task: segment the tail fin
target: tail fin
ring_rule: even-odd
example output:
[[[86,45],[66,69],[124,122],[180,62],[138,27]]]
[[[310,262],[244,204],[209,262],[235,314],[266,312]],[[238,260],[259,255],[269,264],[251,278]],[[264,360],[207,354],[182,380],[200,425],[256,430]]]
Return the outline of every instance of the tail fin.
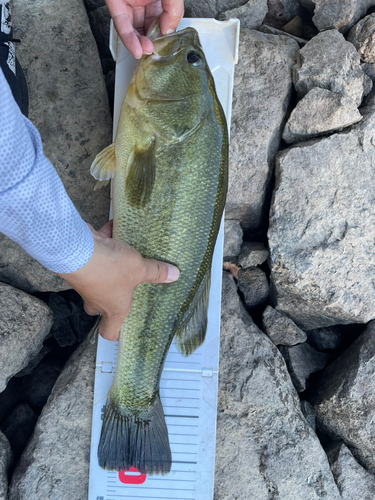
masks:
[[[167,429],[159,394],[157,394],[153,405],[147,415],[143,418],[122,415],[117,407],[109,399],[105,408],[101,436],[98,449],[98,459],[100,467],[107,470],[116,471],[128,470],[134,466],[138,471],[149,475],[158,474],[164,475],[170,472],[172,461]]]

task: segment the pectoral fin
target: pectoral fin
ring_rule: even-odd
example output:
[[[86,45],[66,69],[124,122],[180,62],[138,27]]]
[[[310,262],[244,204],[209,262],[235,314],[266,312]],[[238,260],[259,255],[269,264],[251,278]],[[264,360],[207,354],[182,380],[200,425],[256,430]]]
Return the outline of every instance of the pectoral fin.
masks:
[[[175,336],[176,347],[183,356],[188,356],[194,352],[199,346],[203,344],[205,338],[207,326],[207,314],[208,308],[211,277],[211,270],[209,270],[202,281],[196,294],[190,306],[178,327]]]
[[[128,202],[132,205],[139,208],[144,207],[151,195],[155,180],[156,163],[155,162],[155,144],[153,140],[147,148],[140,149],[136,147],[134,150],[129,162],[129,168],[126,183],[125,190]]]
[[[100,152],[96,157],[90,168],[90,172],[93,177],[98,180],[95,186],[95,190],[108,184],[109,180],[114,177],[115,170],[116,166],[115,149],[115,144],[113,143]]]

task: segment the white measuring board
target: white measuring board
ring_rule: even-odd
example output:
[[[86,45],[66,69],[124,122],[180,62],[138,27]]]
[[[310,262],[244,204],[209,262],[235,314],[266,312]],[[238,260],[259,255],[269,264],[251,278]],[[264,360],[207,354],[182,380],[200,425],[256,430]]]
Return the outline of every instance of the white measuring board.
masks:
[[[221,286],[223,247],[223,219],[213,257],[207,332],[204,344],[187,358],[180,355],[173,342],[168,353],[160,383],[160,394],[166,420],[172,454],[172,471],[165,476],[147,476],[135,471],[123,472],[109,472],[98,467],[97,450],[100,437],[105,400],[114,377],[118,346],[118,342],[109,342],[99,336],[96,365],[91,450],[89,492],[88,500],[212,500],[214,481],[217,393],[218,383]],[[225,112],[229,128],[230,122],[234,66],[237,61],[239,30],[239,20],[221,22],[211,19],[182,19],[178,30],[191,26],[197,29],[209,66],[214,77],[218,96]],[[121,105],[131,79],[135,63],[133,56],[125,49],[112,26],[110,46],[116,65],[114,120],[114,137],[116,132]]]

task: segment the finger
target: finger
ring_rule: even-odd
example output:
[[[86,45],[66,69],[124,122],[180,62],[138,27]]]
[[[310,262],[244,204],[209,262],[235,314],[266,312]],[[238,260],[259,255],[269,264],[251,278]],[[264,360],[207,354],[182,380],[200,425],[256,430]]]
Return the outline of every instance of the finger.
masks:
[[[170,264],[152,259],[143,259],[145,266],[145,279],[143,280],[152,283],[170,283],[176,281],[178,278],[180,273],[178,268]]]
[[[184,13],[184,9],[183,0],[162,0],[162,4],[163,12],[160,17],[160,25],[161,33],[164,35],[171,33],[175,31]]]
[[[137,7],[133,7],[133,25],[134,27],[139,33],[144,34],[145,11],[145,7],[141,6]]]
[[[152,54],[154,48],[153,44],[150,39],[145,36],[139,36],[139,40],[141,44],[143,52],[146,54]]]
[[[97,232],[100,236],[108,238],[112,238],[113,224],[113,219],[112,219],[109,221],[100,228]]]
[[[111,316],[103,315],[100,322],[99,327],[99,334],[105,339],[111,341],[117,341],[119,338],[120,329],[125,318],[121,316]]]
[[[94,308],[86,302],[84,302],[84,310],[87,314],[91,316],[95,316],[99,314],[99,311]]]
[[[135,58],[140,59],[142,56],[143,51],[140,43],[137,36],[132,24],[132,14],[126,9],[123,11],[119,11],[118,9],[114,9],[113,12],[110,12],[117,32],[125,47],[133,54]]]

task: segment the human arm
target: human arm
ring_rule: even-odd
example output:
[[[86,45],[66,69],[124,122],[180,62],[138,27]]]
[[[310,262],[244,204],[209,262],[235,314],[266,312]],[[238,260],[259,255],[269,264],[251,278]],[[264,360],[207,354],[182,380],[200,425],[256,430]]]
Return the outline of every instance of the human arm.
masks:
[[[21,113],[14,100],[3,74],[0,69],[0,231],[18,243],[32,256],[47,268],[58,273],[84,298],[86,311],[91,314],[103,313],[99,333],[109,340],[117,340],[120,325],[130,310],[133,291],[141,281],[165,282],[169,268],[168,264],[142,259],[139,253],[127,245],[111,238],[111,225],[106,225],[101,231],[97,232],[88,226],[81,218],[68,196],[60,179],[52,165],[44,155],[40,137],[35,127]]]
[[[151,54],[153,50],[153,44],[145,35],[150,25],[155,18],[160,15],[160,28],[163,35],[171,33],[175,31],[184,13],[184,9],[183,0],[105,0],[118,34],[126,47],[136,58],[140,58],[143,53]]]

